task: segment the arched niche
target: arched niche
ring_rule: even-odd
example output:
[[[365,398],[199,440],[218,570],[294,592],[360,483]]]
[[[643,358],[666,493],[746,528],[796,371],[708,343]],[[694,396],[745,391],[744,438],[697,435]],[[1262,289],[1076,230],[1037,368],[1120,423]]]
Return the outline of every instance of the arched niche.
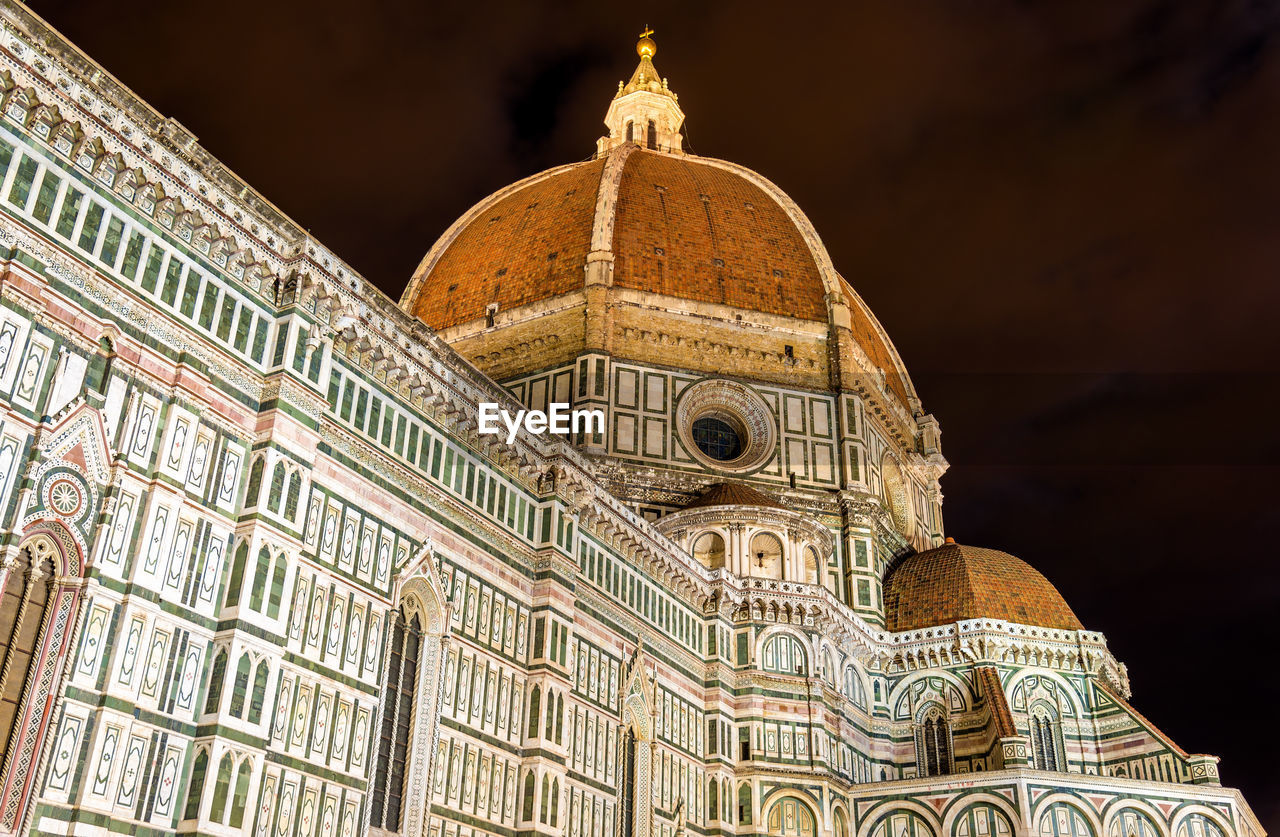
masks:
[[[785,555],[783,541],[774,533],[767,531],[759,531],[751,536],[748,558],[749,574],[753,577],[784,579]]]
[[[694,539],[691,550],[692,555],[706,568],[712,570],[723,568],[725,564],[725,538],[717,531],[707,531],[699,535]]]

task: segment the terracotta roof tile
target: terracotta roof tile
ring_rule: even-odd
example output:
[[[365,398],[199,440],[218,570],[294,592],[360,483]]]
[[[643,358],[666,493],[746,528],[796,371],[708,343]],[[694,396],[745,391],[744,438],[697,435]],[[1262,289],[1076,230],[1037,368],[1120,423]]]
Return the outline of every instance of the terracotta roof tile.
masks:
[[[911,630],[971,619],[989,618],[1042,627],[1081,630],[1082,625],[1055,587],[1039,572],[1015,556],[1000,551],[950,543],[906,557],[891,569],[885,584],[885,603],[887,626],[894,631]]]
[[[590,240],[601,171],[604,159],[588,162],[527,186],[493,204],[461,230],[433,267],[429,283],[424,284],[413,305],[413,314],[433,328],[440,329],[482,318],[489,304],[497,302],[501,311],[564,294],[584,286],[584,271]]]
[[[621,181],[614,234],[614,284],[621,287],[820,322],[827,318],[823,284],[814,258],[791,218],[773,198],[741,175],[687,158],[637,150],[628,158]]]
[[[684,507],[693,508],[709,506],[726,505],[761,506],[775,508],[786,508],[781,503],[765,494],[742,483],[720,483],[712,486],[697,498]]]

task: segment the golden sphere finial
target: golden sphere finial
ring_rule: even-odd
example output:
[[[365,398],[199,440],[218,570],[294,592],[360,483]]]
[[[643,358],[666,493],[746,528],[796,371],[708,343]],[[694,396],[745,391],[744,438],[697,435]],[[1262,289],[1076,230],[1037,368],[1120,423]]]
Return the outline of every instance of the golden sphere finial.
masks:
[[[652,58],[657,50],[656,43],[649,37],[655,32],[647,26],[644,31],[640,34],[640,39],[637,44],[636,48],[638,55],[644,58]]]

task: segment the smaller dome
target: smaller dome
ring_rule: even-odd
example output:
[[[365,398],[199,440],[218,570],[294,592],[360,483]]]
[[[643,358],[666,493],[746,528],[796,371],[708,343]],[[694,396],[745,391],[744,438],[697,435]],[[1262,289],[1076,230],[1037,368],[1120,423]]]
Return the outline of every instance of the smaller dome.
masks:
[[[1083,626],[1055,587],[1039,572],[1019,558],[1001,551],[950,543],[908,556],[893,566],[886,580],[884,599],[887,628],[893,631],[903,631],[948,624],[963,620],[987,618],[1040,627],[1081,630]]]
[[[783,509],[783,505],[776,500],[753,488],[741,483],[718,483],[710,487],[686,506],[686,509],[703,507],[727,505],[752,506]]]

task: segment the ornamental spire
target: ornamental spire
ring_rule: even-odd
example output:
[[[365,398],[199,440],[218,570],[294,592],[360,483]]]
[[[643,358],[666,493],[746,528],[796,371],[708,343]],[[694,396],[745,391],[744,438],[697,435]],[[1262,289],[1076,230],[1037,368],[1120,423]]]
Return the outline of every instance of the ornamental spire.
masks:
[[[604,120],[610,132],[598,140],[598,153],[602,154],[625,143],[632,143],[648,149],[670,153],[683,154],[683,143],[680,131],[685,117],[678,103],[678,97],[670,88],[666,79],[661,77],[652,61],[657,49],[653,30],[646,25],[635,47],[640,60],[628,83],[619,82],[618,89]]]

